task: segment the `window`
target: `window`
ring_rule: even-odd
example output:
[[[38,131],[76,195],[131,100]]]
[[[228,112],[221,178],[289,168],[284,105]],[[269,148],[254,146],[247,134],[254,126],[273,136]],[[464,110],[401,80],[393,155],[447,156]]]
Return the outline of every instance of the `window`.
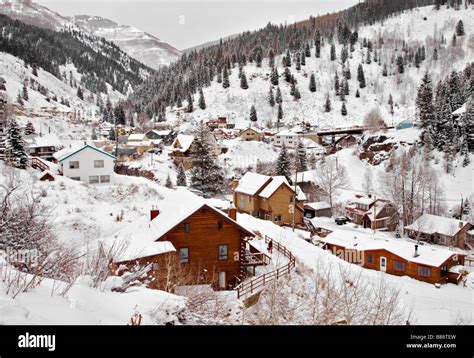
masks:
[[[223,227],[223,223],[222,221],[218,221],[217,225],[217,229],[218,231],[222,231]]]
[[[108,175],[103,175],[101,176],[100,177],[100,182],[103,183],[110,183],[110,176]]]
[[[159,270],[159,264],[157,263],[153,263],[152,269],[155,271]]]
[[[406,268],[406,263],[402,261],[394,260],[393,261],[392,266],[393,264],[393,268],[395,271],[404,272],[405,272]]]
[[[422,277],[431,277],[431,268],[423,266],[418,266],[418,275]]]
[[[228,245],[219,245],[218,250],[218,260],[227,260],[228,258]]]
[[[184,231],[187,233],[191,232],[190,231],[190,223],[185,223],[184,226]]]
[[[373,262],[372,255],[368,255],[367,258],[367,262],[371,264]]]
[[[275,215],[274,218],[275,223],[276,222],[280,222],[281,220],[281,215]]]
[[[104,160],[94,160],[94,168],[104,168]]]
[[[189,249],[187,248],[181,248],[179,249],[180,259],[180,263],[189,263]]]
[[[252,197],[250,196],[248,196],[248,202],[252,202]]]
[[[89,182],[90,184],[94,184],[99,183],[99,176],[89,176]]]
[[[80,177],[69,177],[71,180],[80,181]]]
[[[239,207],[242,207],[240,208],[244,207],[244,198],[245,197],[241,196],[239,198]]]
[[[70,161],[69,164],[69,168],[72,169],[79,169],[79,161]]]
[[[270,215],[268,214],[264,214],[264,219],[266,220],[270,220]]]

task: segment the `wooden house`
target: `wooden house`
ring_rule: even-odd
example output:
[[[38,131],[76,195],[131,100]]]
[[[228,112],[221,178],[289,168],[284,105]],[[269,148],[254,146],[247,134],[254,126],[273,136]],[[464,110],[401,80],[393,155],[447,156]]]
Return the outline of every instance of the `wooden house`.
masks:
[[[246,213],[256,217],[271,221],[279,225],[292,224],[294,218],[296,224],[302,223],[304,210],[303,207],[305,199],[304,193],[297,186],[296,199],[296,205],[294,205],[293,199],[295,195],[294,189],[288,182],[285,177],[279,176],[272,177],[256,173],[247,172],[240,180],[234,180],[233,185],[233,196],[234,204],[239,212]]]
[[[171,129],[165,129],[161,130],[151,130],[145,133],[145,135],[148,140],[155,141],[161,140],[165,145],[167,145],[171,144],[174,138],[175,134],[175,132]]]
[[[410,237],[427,242],[448,246],[453,246],[465,249],[467,248],[466,244],[469,244],[467,234],[474,226],[467,221],[463,221],[452,218],[448,218],[429,214],[423,214],[414,222],[404,228],[404,233]]]
[[[52,161],[54,160],[53,154],[65,147],[64,146],[61,141],[56,134],[46,134],[44,135],[25,140],[28,144],[29,151],[29,155],[33,157],[38,157],[45,160]]]
[[[244,129],[239,135],[240,138],[245,141],[261,141],[263,138],[263,133],[258,129],[253,127],[249,127],[249,128]]]
[[[446,283],[449,279],[449,272],[452,267],[464,264],[466,255],[447,250],[424,245],[419,245],[401,240],[374,237],[370,235],[358,233],[343,231],[334,231],[325,237],[319,239],[322,247],[342,259],[365,268],[376,270],[399,276],[407,276],[430,283]]]
[[[396,224],[396,219],[397,211],[393,204],[386,199],[376,198],[369,194],[368,196],[356,195],[355,200],[345,207],[346,216],[350,218],[353,223],[360,225],[366,228],[391,231],[395,230]]]
[[[211,284],[221,289],[234,288],[246,272],[247,239],[256,236],[253,232],[236,222],[236,208],[230,208],[228,214],[210,205],[203,199],[191,193],[184,188],[180,188],[170,195],[156,208],[151,211],[150,217],[144,216],[123,229],[110,240],[116,244],[123,240],[128,244],[126,250],[114,258],[114,268],[125,267],[130,270],[135,266],[151,265],[147,278],[149,287],[161,289],[166,283],[163,274],[171,270],[179,271],[184,269],[188,270],[185,279],[181,284]],[[170,268],[169,254],[176,258],[176,266]]]

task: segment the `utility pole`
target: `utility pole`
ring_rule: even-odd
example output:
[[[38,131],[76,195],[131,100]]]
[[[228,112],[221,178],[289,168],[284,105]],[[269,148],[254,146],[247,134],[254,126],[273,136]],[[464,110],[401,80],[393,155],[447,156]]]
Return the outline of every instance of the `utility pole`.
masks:
[[[377,222],[376,219],[376,197],[374,194],[374,226],[373,231],[374,237],[375,239],[376,227]]]
[[[461,203],[460,212],[460,216],[459,220],[462,220],[463,212],[463,204],[464,206],[463,200],[462,193],[461,196]]]
[[[292,223],[292,230],[294,233],[295,229],[295,221],[296,205],[297,187],[297,169],[295,166],[295,172],[294,187],[293,204]]]
[[[114,166],[114,172],[117,168],[118,156],[118,140],[117,123],[117,114],[116,116],[114,112],[114,122],[115,140],[115,154],[116,158]]]

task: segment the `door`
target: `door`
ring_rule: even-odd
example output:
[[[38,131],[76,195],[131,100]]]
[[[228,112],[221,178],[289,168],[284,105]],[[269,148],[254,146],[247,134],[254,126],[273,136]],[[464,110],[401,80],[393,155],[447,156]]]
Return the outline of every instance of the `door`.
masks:
[[[221,289],[225,289],[226,287],[226,273],[224,272],[219,272],[219,288]]]
[[[384,272],[386,271],[387,263],[387,259],[384,257],[380,257],[380,271],[384,271]]]

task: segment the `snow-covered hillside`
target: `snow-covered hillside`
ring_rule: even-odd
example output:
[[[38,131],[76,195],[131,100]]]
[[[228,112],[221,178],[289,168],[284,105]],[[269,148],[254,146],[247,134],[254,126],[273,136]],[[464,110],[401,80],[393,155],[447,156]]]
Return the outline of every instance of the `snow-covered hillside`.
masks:
[[[162,41],[156,37],[137,28],[125,25],[120,25],[110,20],[98,16],[78,15],[70,19],[81,28],[96,36],[105,38],[105,39],[114,43],[131,56],[148,66],[155,69],[165,66],[176,60],[181,55],[180,51],[173,47],[167,43]]]
[[[443,7],[438,11],[431,6],[418,8],[396,15],[382,23],[358,28],[359,40],[347,61],[352,76],[348,82],[350,94],[346,97],[347,117],[341,114],[342,101],[335,96],[334,81],[336,70],[341,80],[342,76],[341,55],[342,45],[336,44],[337,60],[330,61],[330,45],[327,40],[321,48],[321,59],[315,58],[315,49],[311,47],[311,57],[306,57],[306,65],[296,71],[294,59],[290,69],[296,80],[302,98],[296,102],[290,94],[290,84],[284,81],[283,74],[284,69],[279,55],[275,60],[280,75],[279,84],[283,97],[283,121],[289,125],[298,124],[302,121],[321,127],[343,127],[362,124],[363,118],[372,109],[378,107],[386,123],[392,125],[406,119],[414,119],[416,91],[423,75],[427,69],[432,76],[433,83],[446,76],[453,70],[460,70],[472,61],[474,48],[473,44],[474,12],[472,5],[465,9],[463,5],[459,11]],[[258,69],[255,64],[247,64],[244,68],[249,87],[247,90],[241,89],[237,66],[232,69],[229,88],[224,89],[221,83],[214,81],[210,87],[203,89],[207,108],[203,110],[196,107],[192,115],[195,119],[205,119],[219,115],[227,116],[235,120],[238,128],[249,126],[249,113],[252,103],[256,106],[259,125],[264,126],[269,122],[275,123],[277,119],[277,106],[271,108],[267,99],[270,85],[268,59],[264,59],[262,67]],[[415,47],[423,45],[426,49],[426,60],[421,63],[420,68],[413,66],[406,66],[404,74],[398,74],[395,62],[396,56],[402,53],[403,40],[407,47]],[[367,48],[361,48],[363,37],[372,42],[382,63],[387,65],[388,77],[382,77],[383,67],[374,61],[372,52],[372,63],[366,64],[366,56]],[[456,50],[451,48],[451,39],[455,31],[456,22],[463,20],[466,35],[458,38]],[[360,89],[357,80],[357,68],[362,62],[367,88]],[[309,92],[309,82],[311,73],[315,73],[317,89],[315,93]],[[327,113],[323,110],[328,93],[332,104],[332,111]],[[390,93],[394,101],[394,115],[390,115],[388,101]],[[437,61],[433,60],[433,43],[439,48]],[[176,111],[172,110],[168,114],[170,120],[176,119]],[[354,98],[358,87],[360,92],[360,98]],[[443,35],[447,44],[439,44]],[[379,47],[380,36],[384,43]],[[198,94],[193,101],[198,102]]]
[[[85,31],[87,34],[113,42],[126,53],[137,60],[150,67],[155,69],[168,64],[177,59],[180,55],[180,51],[150,34],[144,32],[136,28],[125,25],[120,25],[110,20],[95,16],[82,15],[69,18],[61,15],[44,6],[32,2],[18,1],[17,0],[0,3],[0,14],[4,14],[14,19],[17,19],[28,24],[56,31],[67,30]]]

